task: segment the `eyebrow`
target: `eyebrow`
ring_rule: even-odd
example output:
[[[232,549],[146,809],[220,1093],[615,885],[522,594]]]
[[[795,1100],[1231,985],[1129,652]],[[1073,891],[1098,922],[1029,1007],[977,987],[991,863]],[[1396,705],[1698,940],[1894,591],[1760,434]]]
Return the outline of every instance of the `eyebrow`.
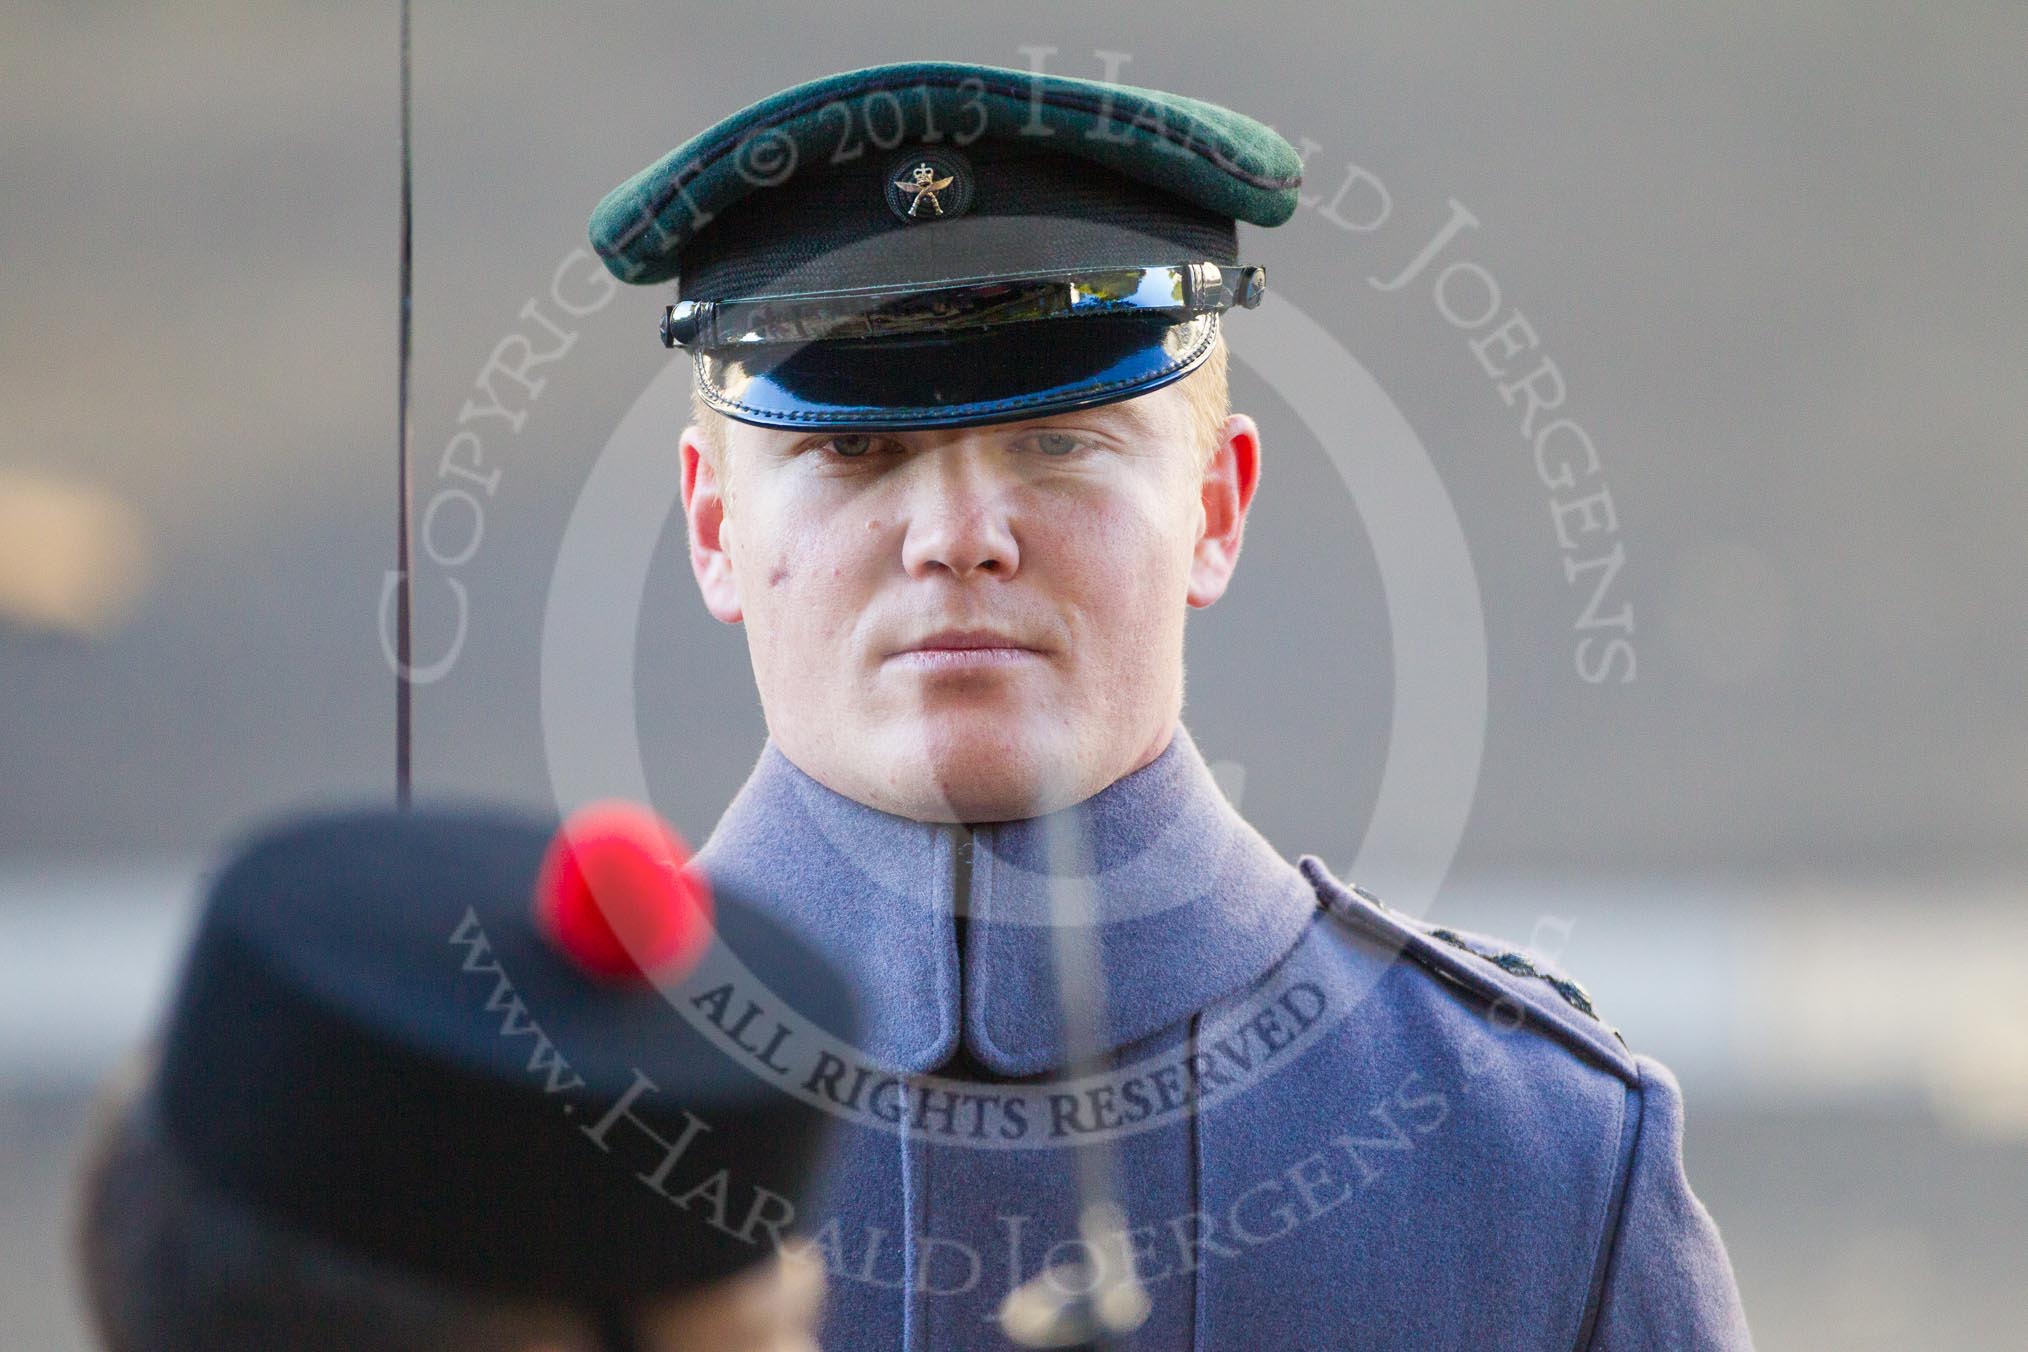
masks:
[[[1102,418],[1112,416],[1123,418],[1141,432],[1150,433],[1160,430],[1160,421],[1135,399],[1131,399],[1097,407],[1087,411]]]
[[[1138,397],[1109,404],[1048,414],[1028,419],[1013,420],[1008,426],[1046,425],[1070,419],[1087,418],[1097,422],[1115,421],[1125,423],[1130,431],[1146,436],[1157,434],[1163,429],[1159,418],[1138,404]],[[775,444],[784,447],[821,432],[821,428],[803,429],[759,429],[779,438]],[[948,430],[937,428],[916,428],[867,434],[879,436],[906,436]],[[840,435],[855,429],[841,429]]]
[[[1159,420],[1133,399],[1077,410],[1071,410],[1022,421],[1046,424],[1053,421],[1083,417],[1102,422],[1112,420],[1125,422],[1132,430],[1145,434],[1152,434],[1162,430]]]

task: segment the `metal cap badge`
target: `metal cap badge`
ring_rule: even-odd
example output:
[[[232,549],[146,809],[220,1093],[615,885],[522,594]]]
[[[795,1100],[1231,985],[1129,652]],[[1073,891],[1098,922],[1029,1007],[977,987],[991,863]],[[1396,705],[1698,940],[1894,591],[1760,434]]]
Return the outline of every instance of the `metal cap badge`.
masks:
[[[958,152],[944,148],[919,146],[890,162],[882,182],[888,205],[897,217],[911,224],[964,215],[973,202],[975,179],[969,162]]]

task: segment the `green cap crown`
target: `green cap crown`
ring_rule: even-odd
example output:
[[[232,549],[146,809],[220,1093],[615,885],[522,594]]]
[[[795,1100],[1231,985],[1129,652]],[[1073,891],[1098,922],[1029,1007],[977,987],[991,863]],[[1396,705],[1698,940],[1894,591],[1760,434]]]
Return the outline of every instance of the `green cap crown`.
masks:
[[[1295,148],[1272,128],[1222,106],[1156,90],[970,63],[923,61],[875,66],[808,81],[752,104],[677,147],[608,193],[590,218],[590,241],[610,270],[624,281],[649,285],[676,277],[683,249],[717,212],[755,192],[787,182],[801,165],[877,157],[906,141],[946,142],[959,148],[983,138],[1039,138],[1049,149],[1089,160],[1210,211],[1261,226],[1279,226],[1295,213],[1302,166]]]

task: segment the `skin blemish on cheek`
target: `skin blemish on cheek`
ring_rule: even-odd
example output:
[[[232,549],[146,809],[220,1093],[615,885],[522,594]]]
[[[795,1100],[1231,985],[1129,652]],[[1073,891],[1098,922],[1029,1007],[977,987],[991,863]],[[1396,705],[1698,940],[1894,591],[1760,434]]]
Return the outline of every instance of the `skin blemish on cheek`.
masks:
[[[785,560],[777,562],[769,574],[768,584],[771,589],[779,586],[790,577],[790,571]]]

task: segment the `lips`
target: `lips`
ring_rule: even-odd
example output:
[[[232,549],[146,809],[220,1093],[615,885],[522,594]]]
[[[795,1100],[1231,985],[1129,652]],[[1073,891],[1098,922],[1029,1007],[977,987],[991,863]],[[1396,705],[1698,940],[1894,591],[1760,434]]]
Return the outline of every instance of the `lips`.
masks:
[[[1033,652],[1039,650],[1015,637],[996,631],[984,629],[946,629],[926,636],[900,649],[894,654],[947,650],[1010,649]]]

